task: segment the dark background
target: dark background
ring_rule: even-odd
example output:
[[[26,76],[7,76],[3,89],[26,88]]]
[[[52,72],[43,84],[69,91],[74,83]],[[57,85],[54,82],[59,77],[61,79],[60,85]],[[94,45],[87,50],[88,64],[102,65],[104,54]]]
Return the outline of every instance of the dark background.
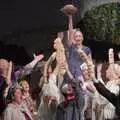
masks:
[[[62,6],[68,3],[72,3],[76,5],[78,7],[78,11],[76,15],[75,17],[74,15],[74,27],[79,27],[78,24],[84,15],[86,11],[90,9],[92,6],[96,6],[104,3],[105,2],[109,2],[112,0],[1,0],[0,3],[0,58],[5,58],[9,60],[11,60],[15,63],[21,65],[23,65],[31,61],[33,53],[38,51],[45,54],[46,58],[50,55],[53,50],[53,40],[55,39],[56,35],[57,32],[67,30],[67,17],[59,10],[63,7]],[[115,48],[115,51],[118,52],[120,47],[109,43],[94,41],[90,41],[84,40],[84,44],[89,46],[92,50],[94,59],[108,60],[107,59],[107,52],[109,47],[111,47]],[[117,59],[117,54],[116,57]]]

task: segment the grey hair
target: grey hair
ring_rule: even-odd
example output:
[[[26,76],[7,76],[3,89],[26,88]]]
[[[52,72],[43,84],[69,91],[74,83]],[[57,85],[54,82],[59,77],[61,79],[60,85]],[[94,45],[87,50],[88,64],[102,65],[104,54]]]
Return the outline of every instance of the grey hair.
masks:
[[[75,28],[77,29],[73,29],[73,33],[75,34],[77,32],[81,32],[81,33],[83,32],[79,29],[81,28]]]
[[[12,101],[14,97],[14,92],[15,94],[16,89],[18,89],[22,90],[22,87],[17,83],[16,83],[12,85],[9,89],[7,97],[7,101]]]

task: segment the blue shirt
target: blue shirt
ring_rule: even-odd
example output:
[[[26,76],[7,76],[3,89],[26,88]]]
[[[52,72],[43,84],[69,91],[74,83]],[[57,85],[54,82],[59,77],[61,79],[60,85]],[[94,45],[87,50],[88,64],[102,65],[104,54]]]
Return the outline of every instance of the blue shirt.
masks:
[[[80,67],[84,62],[80,57],[77,51],[77,48],[75,44],[73,44],[67,49],[66,53],[67,51],[66,55],[67,53],[67,58],[69,69],[75,78],[76,79],[78,80],[81,79],[82,75],[81,68]],[[90,48],[89,48],[85,46],[83,46],[82,49],[87,55],[91,55],[91,51]]]

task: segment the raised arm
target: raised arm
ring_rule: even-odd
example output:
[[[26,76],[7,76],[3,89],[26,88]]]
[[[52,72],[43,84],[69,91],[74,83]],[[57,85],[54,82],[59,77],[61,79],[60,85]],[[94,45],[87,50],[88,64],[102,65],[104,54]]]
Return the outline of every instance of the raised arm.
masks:
[[[61,10],[68,18],[68,45],[71,45],[73,41],[72,42],[73,38],[73,25],[72,16],[77,12],[77,8],[72,4],[67,4],[69,5],[65,5]]]
[[[44,79],[44,83],[47,83],[48,82],[47,77],[48,76],[47,73],[48,68],[51,63],[55,60],[56,56],[56,52],[54,52],[49,58],[46,63],[44,67],[44,74],[43,72]]]
[[[44,58],[44,56],[45,55],[41,54],[37,56],[35,55],[34,54],[34,58],[31,62],[24,66],[25,69],[33,68],[38,62]]]
[[[8,91],[9,89],[12,84],[11,80],[12,68],[12,61],[10,61],[9,64],[8,70],[6,78],[6,82],[8,86],[5,88],[4,95],[5,99],[7,97]]]
[[[87,55],[82,49],[78,49],[77,51],[81,59],[87,64],[88,68],[88,72],[90,76],[90,78],[91,78],[95,77],[94,68],[94,67],[91,55]]]
[[[109,64],[114,64],[114,52],[112,48],[110,48],[108,54],[109,59],[108,57],[109,60]]]
[[[11,84],[11,80],[12,68],[12,61],[10,61],[9,64],[9,66],[7,74],[7,83],[8,85]]]
[[[73,40],[73,24],[72,15],[69,15],[68,18],[68,45],[70,46],[72,44]]]
[[[105,84],[102,78],[102,73],[101,72],[103,64],[101,63],[100,62],[97,66],[97,79],[103,84]]]
[[[27,65],[24,66],[24,68],[18,71],[15,72],[15,74],[18,74],[17,76],[23,77],[22,76],[29,75],[33,69],[35,65],[41,60],[44,58],[44,55],[43,54],[41,54],[37,56],[34,56],[34,59],[29,63]],[[18,74],[18,73],[20,73]],[[20,75],[19,75],[20,74]]]

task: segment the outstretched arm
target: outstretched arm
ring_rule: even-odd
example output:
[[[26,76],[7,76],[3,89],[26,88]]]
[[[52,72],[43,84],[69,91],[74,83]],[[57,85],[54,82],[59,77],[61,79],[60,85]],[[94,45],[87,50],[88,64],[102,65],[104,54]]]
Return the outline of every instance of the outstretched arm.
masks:
[[[73,40],[73,24],[72,15],[69,15],[68,18],[69,23],[68,30],[68,45],[70,46],[72,44]]]
[[[97,84],[93,79],[94,83],[94,84],[98,92],[103,96],[115,106],[117,106],[117,104],[118,96],[117,96],[108,90],[101,82],[97,82]]]
[[[24,66],[24,70],[25,69],[33,68],[38,62],[44,58],[44,56],[45,55],[41,54],[37,56],[35,55],[34,54],[34,58],[31,62]]]
[[[20,78],[22,76],[29,75],[34,67],[38,62],[44,58],[44,56],[45,55],[41,54],[37,56],[34,56],[34,58],[31,62],[26,65],[25,65],[23,69],[19,70],[20,72]],[[16,73],[18,72],[17,70]]]

